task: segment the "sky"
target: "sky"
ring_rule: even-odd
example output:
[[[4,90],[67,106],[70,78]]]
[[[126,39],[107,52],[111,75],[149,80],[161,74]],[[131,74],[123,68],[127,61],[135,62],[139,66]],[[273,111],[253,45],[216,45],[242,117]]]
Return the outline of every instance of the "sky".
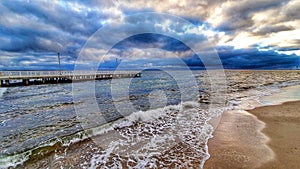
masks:
[[[201,69],[214,66],[221,63],[222,67],[226,69],[300,69],[300,0],[294,0],[197,0],[113,0],[84,1],[76,0],[72,1],[40,0],[8,1],[2,0],[0,4],[0,70],[58,70],[58,62],[57,53],[60,52],[62,69],[73,69],[78,65],[84,69],[95,67],[102,69],[113,69],[117,66],[127,69],[164,68],[175,68],[188,67],[194,69]]]

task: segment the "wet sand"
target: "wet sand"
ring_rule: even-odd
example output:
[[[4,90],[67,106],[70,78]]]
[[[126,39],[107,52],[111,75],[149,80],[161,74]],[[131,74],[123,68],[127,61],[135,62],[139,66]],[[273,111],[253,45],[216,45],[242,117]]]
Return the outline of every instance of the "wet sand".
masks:
[[[218,127],[215,131],[214,138],[210,139],[208,143],[210,156],[211,155],[210,159],[206,161],[204,168],[263,168],[285,168],[294,169],[299,168],[300,164],[300,101],[296,101],[292,102],[287,102],[279,105],[259,107],[247,112],[243,111],[233,111],[225,112]]]

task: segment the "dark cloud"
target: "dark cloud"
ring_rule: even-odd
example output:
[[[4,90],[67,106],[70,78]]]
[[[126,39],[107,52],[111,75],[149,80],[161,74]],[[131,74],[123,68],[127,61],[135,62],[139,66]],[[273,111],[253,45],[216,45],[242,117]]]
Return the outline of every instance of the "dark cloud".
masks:
[[[253,14],[262,11],[280,6],[283,2],[280,0],[266,0],[254,1],[245,0],[241,1],[227,1],[220,5],[223,10],[221,15],[224,17],[222,22],[218,25],[218,29],[224,31],[234,31],[236,30],[250,28],[254,23],[252,19]]]
[[[108,18],[108,14],[104,14],[91,7],[91,10],[83,10],[79,12],[72,8],[65,6],[67,4],[59,4],[48,1],[32,1],[28,2],[14,1],[1,1],[0,6],[1,10],[0,11],[1,16],[0,21],[0,38],[4,43],[0,43],[0,47],[1,53],[5,52],[9,52],[13,53],[17,52],[25,55],[29,54],[35,57],[31,60],[36,60],[47,57],[49,52],[55,55],[59,51],[64,55],[69,55],[63,58],[71,63],[77,57],[80,50],[89,36],[97,30],[101,25],[101,21]],[[19,63],[22,67],[22,55],[20,59],[10,57],[6,57],[8,63],[1,67],[6,67],[15,66],[11,63]],[[78,2],[78,5],[85,5]],[[34,66],[33,62],[29,65]],[[64,3],[62,0],[60,3]]]
[[[259,51],[255,49],[241,50],[228,50],[220,49],[218,53],[221,60],[223,68],[228,69],[298,69],[300,65],[300,60],[299,56],[291,55],[279,54],[273,51]],[[183,59],[186,64],[192,68],[194,67],[200,69],[209,68],[210,65],[205,65],[197,55],[192,55],[191,57]],[[230,49],[230,46],[225,48]]]
[[[53,26],[61,31],[76,35],[77,34],[89,36],[97,30],[101,26],[100,21],[107,19],[109,17],[108,14],[105,14],[100,11],[96,11],[95,9],[91,10],[84,10],[79,12],[69,7],[69,8],[64,7],[64,5],[56,5],[49,1],[35,1],[28,3],[12,1],[3,1],[3,6],[5,7],[16,15],[21,15],[30,19],[36,19],[31,22],[41,22],[47,24],[45,25]]]
[[[295,51],[300,50],[300,46],[298,44],[297,46],[289,47],[276,47],[276,50],[279,51]],[[300,44],[300,42],[297,43]]]
[[[300,12],[299,14],[300,8],[300,1],[296,0],[293,1],[289,1],[290,3],[286,6],[283,7],[280,12],[282,12],[279,14],[284,15],[284,16],[281,21],[288,21],[300,19]]]
[[[92,6],[84,6],[87,5],[79,2],[72,2],[76,5],[78,5],[85,9],[78,11],[70,5],[68,6],[63,1],[59,2],[62,5],[48,1],[30,1],[29,3],[17,1],[1,1],[2,12],[0,12],[3,17],[0,19],[1,33],[11,37],[15,36],[24,37],[24,42],[28,42],[35,41],[40,38],[52,41],[62,48],[71,45],[83,45],[87,38],[92,35],[95,31],[101,27],[101,22],[109,18],[109,13],[103,13],[100,9],[100,11]],[[38,51],[41,46],[41,51],[46,50],[53,50],[53,47],[45,45],[19,43],[19,45],[23,45],[25,49],[28,46],[34,46]],[[23,49],[19,47],[17,49],[10,49],[14,51]],[[21,26],[19,21],[24,22]],[[4,50],[11,50],[9,49],[1,49]],[[11,45],[11,48],[15,45]]]
[[[235,69],[295,69],[299,67],[300,65],[300,60],[299,56],[295,55],[290,55],[280,54],[276,52],[271,50],[269,51],[260,51],[255,48],[248,49],[232,50],[228,47],[224,47],[222,48],[220,47],[218,51],[220,57],[222,61],[224,68]],[[226,50],[226,49],[230,49],[231,50]]]
[[[176,39],[162,35],[158,34],[148,33],[144,33],[146,34],[140,34],[133,36],[130,37],[124,40],[117,44],[114,48],[125,50],[127,49],[125,48],[160,48],[164,50],[171,51],[175,51],[173,52],[179,51],[183,51],[190,50],[190,48],[188,47],[180,41]]]
[[[283,25],[270,25],[266,26],[253,33],[255,35],[257,35],[264,36],[271,33],[275,33],[279,32],[286,31],[294,30],[295,28],[291,26]]]

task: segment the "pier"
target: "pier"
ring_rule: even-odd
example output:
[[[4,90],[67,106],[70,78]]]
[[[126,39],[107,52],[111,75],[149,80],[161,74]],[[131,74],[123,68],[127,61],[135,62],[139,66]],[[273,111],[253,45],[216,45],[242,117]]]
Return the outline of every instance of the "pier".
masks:
[[[25,86],[35,84],[40,84],[63,83],[70,83],[78,81],[99,80],[107,79],[120,78],[130,78],[141,77],[141,73],[136,71],[0,71],[0,87],[7,87],[19,85],[23,85]]]

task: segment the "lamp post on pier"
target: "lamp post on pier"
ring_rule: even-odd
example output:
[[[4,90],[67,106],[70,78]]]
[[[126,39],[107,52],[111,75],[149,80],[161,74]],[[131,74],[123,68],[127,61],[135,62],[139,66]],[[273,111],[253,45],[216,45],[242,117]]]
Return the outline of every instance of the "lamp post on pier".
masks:
[[[58,58],[59,68],[60,75],[61,75],[61,71],[60,58],[60,52],[56,53],[58,54]]]
[[[118,65],[118,58],[116,58],[116,68],[114,69],[117,69]]]

